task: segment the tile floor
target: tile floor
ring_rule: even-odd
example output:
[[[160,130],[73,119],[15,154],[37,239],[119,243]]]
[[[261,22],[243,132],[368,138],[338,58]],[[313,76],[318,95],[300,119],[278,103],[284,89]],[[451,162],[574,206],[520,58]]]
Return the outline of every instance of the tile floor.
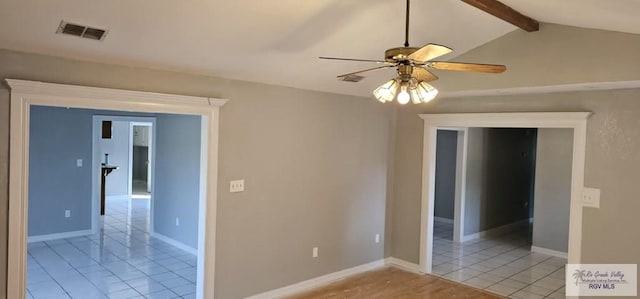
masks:
[[[138,197],[133,197],[135,198],[150,198],[150,194],[147,190],[147,183],[146,181],[138,180],[133,180],[132,183],[132,194]]]
[[[433,274],[458,282],[512,298],[565,298],[564,292],[566,259],[559,258],[531,252],[528,234],[526,230],[519,231],[495,238],[473,240],[462,243],[456,243],[452,242],[453,224],[435,222],[434,229],[434,239]]]
[[[28,244],[28,267],[27,298],[44,299],[80,298],[84,299],[105,298],[195,298],[197,257],[149,236],[149,200],[107,199],[107,212],[104,217],[100,233],[96,235],[32,243]]]

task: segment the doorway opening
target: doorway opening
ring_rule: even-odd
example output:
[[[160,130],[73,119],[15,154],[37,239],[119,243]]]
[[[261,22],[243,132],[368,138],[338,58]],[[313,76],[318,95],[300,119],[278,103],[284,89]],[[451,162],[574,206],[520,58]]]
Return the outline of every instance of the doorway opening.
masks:
[[[54,256],[60,257],[62,251],[68,259],[57,259],[57,263],[64,262],[68,265],[51,268],[61,270],[73,268],[78,274],[71,277],[90,279],[80,269],[96,268],[96,260],[82,262],[75,258],[74,249],[79,252],[89,247],[87,256],[90,260],[94,254],[107,254],[87,243],[99,242],[96,246],[108,246],[110,257],[105,257],[104,262],[115,261],[106,268],[96,270],[104,274],[120,272],[122,281],[139,278],[143,275],[152,276],[151,272],[169,270],[175,275],[186,262],[170,260],[170,256],[164,255],[168,260],[163,270],[151,265],[146,268],[135,261],[124,263],[112,260],[138,256],[140,260],[149,259],[139,254],[178,252],[179,256],[190,255],[181,248],[175,248],[159,235],[154,238],[142,234],[136,235],[134,239],[148,240],[149,245],[157,248],[139,252],[142,247],[128,248],[131,239],[121,234],[138,233],[126,221],[121,223],[125,226],[122,232],[109,228],[102,230],[107,236],[97,237],[92,234],[96,227],[91,227],[94,222],[89,214],[98,215],[99,207],[99,197],[95,191],[100,177],[91,176],[102,166],[93,161],[101,161],[94,155],[62,159],[49,158],[39,161],[28,161],[31,149],[45,151],[53,149],[31,144],[32,112],[33,107],[67,110],[77,109],[84,110],[91,109],[103,111],[123,111],[127,114],[135,113],[164,114],[179,114],[195,118],[189,124],[194,124],[200,129],[190,131],[189,137],[198,140],[198,153],[184,155],[200,166],[196,169],[200,178],[194,180],[196,186],[190,189],[197,190],[197,217],[189,218],[200,228],[192,242],[196,244],[197,259],[193,276],[197,287],[194,294],[195,298],[206,298],[214,296],[213,283],[204,284],[205,278],[214,278],[216,185],[217,175],[217,137],[219,108],[226,100],[66,85],[7,79],[11,90],[11,119],[10,176],[9,189],[10,199],[8,257],[8,271],[13,274],[8,277],[7,298],[27,298],[27,267],[32,270],[32,260],[27,250],[28,233],[32,232],[30,222],[40,220],[34,216],[30,217],[28,201],[34,194],[29,190],[31,179],[37,172],[29,170],[35,165],[48,166],[47,162],[60,162],[64,164],[59,167],[49,167],[53,171],[91,172],[82,176],[92,182],[74,186],[71,190],[94,190],[80,205],[71,206],[70,210],[88,207],[93,213],[48,213],[42,214],[69,220],[76,218],[82,224],[80,230],[74,230],[79,235],[66,237],[73,238],[91,235],[88,240],[80,240],[82,244],[55,244],[61,246]],[[74,141],[67,129],[55,134],[43,134],[50,140],[57,138],[69,138],[70,142]],[[87,115],[89,124],[71,127],[77,132],[91,134],[91,116]],[[67,154],[77,155],[79,149],[91,149],[90,141],[71,151],[61,151]],[[155,173],[172,174],[171,165]],[[175,132],[184,132],[182,127],[172,132],[168,136],[180,136]],[[127,287],[123,291],[136,288],[132,284],[124,283]],[[59,204],[51,207],[51,211],[65,207]],[[54,249],[44,240],[35,240],[45,244],[48,249]],[[67,288],[72,289],[74,280],[70,279]],[[154,283],[139,284],[141,289]],[[48,238],[61,236],[50,236],[56,232],[47,232]],[[175,226],[195,224],[182,222]],[[120,237],[126,238],[121,242],[116,240]],[[75,289],[75,293],[82,293],[80,289]],[[72,168],[67,164],[72,159]],[[64,179],[63,175],[52,176]],[[59,202],[50,200],[53,205]]]
[[[31,176],[29,180],[29,228],[27,293],[34,298],[54,297],[59,298],[196,297],[199,254],[197,250],[200,226],[201,177],[200,171],[202,146],[202,123],[201,116],[157,113],[137,116],[119,116],[127,112],[39,106],[31,106],[30,139],[32,146],[29,153]],[[150,127],[157,122],[162,130],[148,132],[160,146],[148,162],[154,164],[155,156],[159,156],[158,171],[152,175],[161,183],[153,192],[154,199],[129,196],[132,170],[132,124],[147,120]],[[68,160],[76,162],[74,167],[68,167]],[[179,131],[190,132],[183,134],[174,134]],[[93,130],[86,130],[93,124]]]
[[[456,156],[456,131],[438,130],[436,151],[435,196],[434,213],[433,252],[433,274],[458,282],[467,284],[506,296],[563,296],[564,275],[567,253],[571,180],[572,129],[501,128],[465,128],[469,137],[467,141],[467,164],[469,171],[462,174],[465,178],[465,197],[454,201],[455,184]],[[461,210],[464,220],[461,240],[454,240],[453,235],[455,203],[465,203],[465,208]]]
[[[559,284],[564,284],[564,272],[559,269],[567,263],[578,263],[580,259],[580,246],[582,210],[581,194],[583,177],[586,131],[586,120],[591,113],[482,113],[478,114],[455,114],[421,115],[425,122],[423,170],[423,201],[420,250],[420,267],[422,272],[449,276],[448,278],[485,289],[494,286],[492,291],[504,295],[512,295],[520,291],[529,292],[536,296],[542,296],[534,283],[543,284],[550,295],[561,288]],[[479,217],[468,212],[476,208],[486,209],[488,204],[472,200],[472,192],[487,195],[474,189],[479,184],[486,183],[491,174],[479,173],[480,182],[470,181],[470,174],[479,169],[470,146],[474,127],[497,128],[496,130],[538,128],[538,132],[563,131],[559,138],[567,149],[564,155],[543,158],[554,167],[562,163],[563,171],[545,171],[548,167],[539,168],[541,161],[517,152],[522,160],[536,161],[534,174],[549,176],[562,174],[564,207],[558,207],[558,197],[545,202],[537,199],[538,195],[552,197],[544,189],[551,190],[561,179],[540,180],[538,185],[533,185],[534,180],[528,181],[532,185],[527,188],[527,180],[522,180],[522,190],[531,192],[533,200],[516,200],[510,211],[496,215],[513,214],[514,209],[522,210],[522,221],[500,226],[491,225],[479,230],[473,226],[484,225],[500,217]],[[442,234],[442,219],[436,218],[437,207],[443,208],[435,202],[438,191],[438,159],[438,141],[439,130],[452,128],[459,132],[457,136],[464,140],[463,153],[456,155],[456,165],[465,167],[466,175],[462,175],[463,196],[454,198],[454,220],[447,220],[458,224],[460,239],[451,236],[451,223],[444,223],[449,226],[448,239],[439,238],[437,234]],[[553,250],[548,237],[561,229],[549,233],[548,225],[553,222],[556,228],[560,227],[556,220],[565,221],[566,233],[556,234],[552,243],[564,242],[564,248]],[[492,236],[504,236],[516,245],[507,252],[508,246],[498,245],[497,240],[486,240]],[[552,216],[553,219],[544,219],[548,211],[564,212],[564,217]],[[484,148],[484,152],[494,153],[501,151],[500,147]],[[519,272],[534,267],[534,276]],[[547,226],[547,233],[537,234],[541,227]],[[537,154],[541,143],[537,143],[532,152]],[[556,143],[546,148],[556,149],[560,145]],[[490,275],[477,275],[488,271],[495,271]],[[508,279],[519,274],[517,278],[526,282]],[[458,152],[458,148],[450,148],[449,152]],[[453,168],[449,162],[449,178]],[[504,189],[499,185],[494,184],[495,189]],[[505,162],[500,157],[497,164]]]
[[[150,122],[130,122],[130,135],[132,139],[129,153],[131,162],[130,165],[130,194],[132,198],[151,199],[152,169],[153,134],[153,124]]]

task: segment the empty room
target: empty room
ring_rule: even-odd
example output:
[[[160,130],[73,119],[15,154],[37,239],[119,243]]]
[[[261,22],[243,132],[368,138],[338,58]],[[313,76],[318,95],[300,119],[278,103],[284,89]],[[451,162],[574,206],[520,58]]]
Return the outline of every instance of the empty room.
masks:
[[[640,239],[636,185],[640,178],[640,25],[638,1],[405,0],[245,1],[65,1],[3,0],[0,16],[0,178],[0,299],[90,298],[195,298],[199,299],[344,298],[637,298]]]

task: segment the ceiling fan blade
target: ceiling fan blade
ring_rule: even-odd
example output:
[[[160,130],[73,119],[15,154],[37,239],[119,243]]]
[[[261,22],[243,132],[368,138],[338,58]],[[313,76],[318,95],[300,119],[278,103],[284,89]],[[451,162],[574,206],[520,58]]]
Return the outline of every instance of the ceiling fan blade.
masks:
[[[381,66],[373,68],[362,70],[350,73],[337,76],[337,78],[341,78],[359,74],[366,72],[382,69],[394,67],[393,65],[384,65],[386,66]]]
[[[409,59],[418,62],[423,63],[435,58],[445,55],[452,52],[453,50],[447,47],[441,45],[433,44],[427,44],[427,45],[417,50],[408,56]]]
[[[433,69],[443,70],[462,71],[478,72],[491,73],[501,73],[506,71],[506,66],[502,65],[481,64],[471,63],[449,62],[444,62],[434,61],[426,64],[429,67]]]
[[[438,78],[436,75],[429,71],[421,67],[414,67],[412,75],[415,78],[420,81],[428,82],[437,80]]]
[[[366,62],[370,62],[386,64],[394,64],[383,60],[377,60],[359,59],[346,58],[328,57],[319,57],[319,59],[332,60],[349,61]]]

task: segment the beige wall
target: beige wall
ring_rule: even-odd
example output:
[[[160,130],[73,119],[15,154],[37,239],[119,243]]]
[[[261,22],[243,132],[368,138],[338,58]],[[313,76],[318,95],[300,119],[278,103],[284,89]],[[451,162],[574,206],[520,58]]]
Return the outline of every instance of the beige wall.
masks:
[[[82,62],[0,50],[0,79],[12,78],[92,86],[225,98],[230,100],[221,110],[220,134],[218,224],[217,239],[216,298],[239,298],[383,258],[384,243],[374,244],[374,235],[379,232],[384,241],[389,147],[393,113],[391,108],[369,99],[244,82],[127,67]],[[0,89],[0,202],[6,208],[0,208],[0,256],[6,256],[7,204],[8,121],[9,95],[7,89]],[[230,194],[226,188],[230,179],[246,179],[246,192]],[[5,293],[5,273],[0,271],[0,295]],[[311,251],[314,246],[320,247],[320,257],[312,260]],[[0,268],[6,269],[6,259],[1,258]]]

